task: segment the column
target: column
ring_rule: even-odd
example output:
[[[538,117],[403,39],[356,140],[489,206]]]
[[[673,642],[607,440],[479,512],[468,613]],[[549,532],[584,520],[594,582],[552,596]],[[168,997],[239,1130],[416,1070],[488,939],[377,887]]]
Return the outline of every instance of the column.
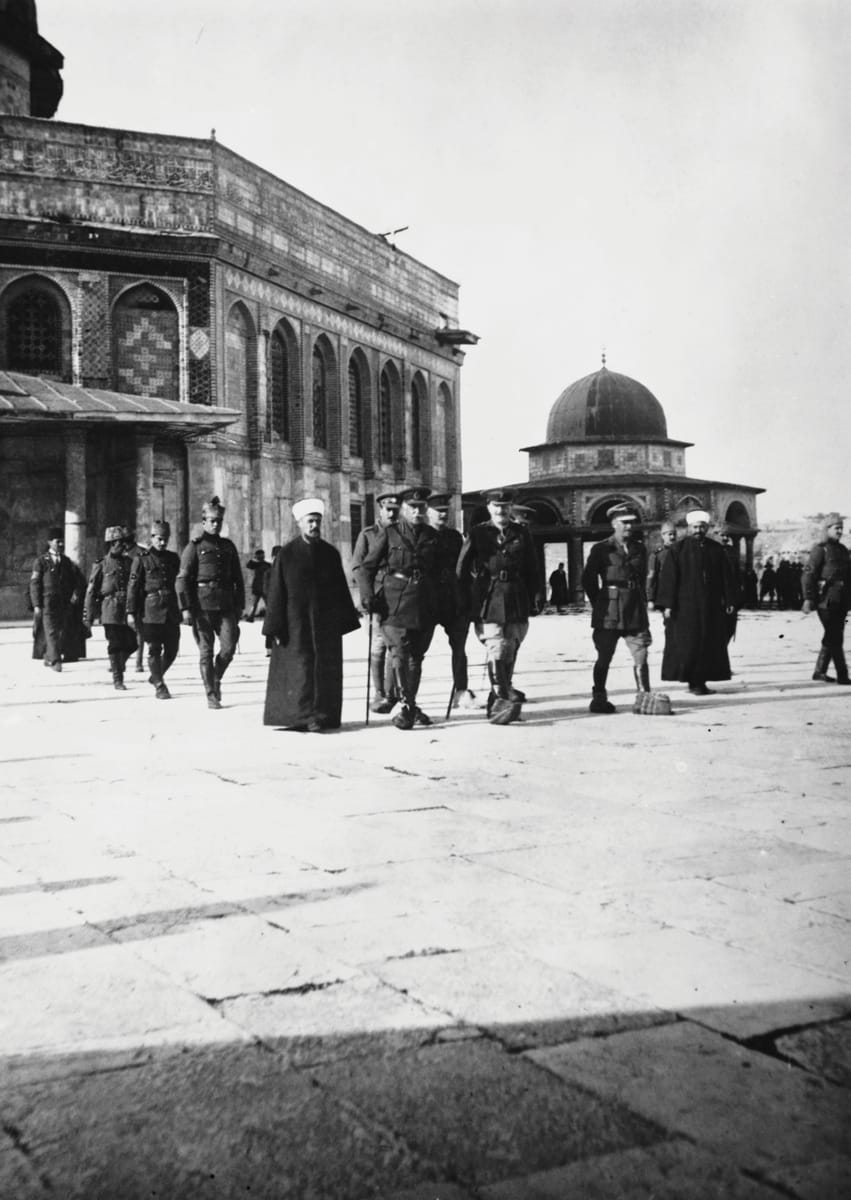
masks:
[[[65,553],[85,570],[87,526],[86,491],[86,434],[84,430],[70,430],[66,436],[65,449]]]
[[[568,545],[568,584],[572,604],[584,605],[584,594],[581,579],[584,566],[583,541],[580,535],[574,535],[569,538]]]
[[[136,512],[135,516],[137,535],[137,540],[142,540],[154,513],[154,440],[153,435],[141,430],[136,433]]]

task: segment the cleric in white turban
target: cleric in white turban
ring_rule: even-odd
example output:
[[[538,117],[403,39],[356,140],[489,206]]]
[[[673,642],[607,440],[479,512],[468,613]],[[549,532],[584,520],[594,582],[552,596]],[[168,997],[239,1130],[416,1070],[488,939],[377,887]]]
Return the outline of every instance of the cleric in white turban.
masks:
[[[671,546],[660,568],[655,604],[665,613],[665,643],[661,676],[663,680],[679,680],[687,683],[693,696],[710,694],[706,680],[725,680],[731,677],[727,647],[728,635],[728,617],[736,610],[737,586],[730,561],[723,546],[707,536],[711,519],[706,510],[692,509],[686,516],[689,536]]]
[[[688,526],[693,526],[699,524],[705,524],[708,526],[711,522],[711,516],[707,511],[699,509],[693,509],[686,514],[686,522]]]
[[[360,627],[338,550],[320,537],[325,504],[313,496],[294,503],[292,511],[300,533],[280,549],[274,560],[270,575],[263,634],[272,641],[263,724],[311,733],[339,727],[341,721],[343,673],[342,636]]]

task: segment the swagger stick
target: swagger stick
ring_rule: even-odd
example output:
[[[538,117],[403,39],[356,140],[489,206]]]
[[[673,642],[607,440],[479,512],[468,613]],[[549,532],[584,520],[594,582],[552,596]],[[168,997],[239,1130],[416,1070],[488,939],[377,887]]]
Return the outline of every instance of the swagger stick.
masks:
[[[453,681],[449,696],[446,712],[445,719],[447,722],[450,718],[453,705],[454,695],[455,695],[454,678]]]
[[[366,697],[365,723],[368,727],[370,715],[370,699],[371,669],[373,638],[373,614],[369,611],[367,615],[369,623],[368,640],[367,674]]]

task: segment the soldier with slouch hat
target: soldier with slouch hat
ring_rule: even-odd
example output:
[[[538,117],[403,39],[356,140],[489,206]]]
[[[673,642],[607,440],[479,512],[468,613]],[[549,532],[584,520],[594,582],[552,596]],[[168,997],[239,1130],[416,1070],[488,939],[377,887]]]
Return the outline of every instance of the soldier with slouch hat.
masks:
[[[131,536],[127,526],[117,525],[105,529],[104,538],[109,547],[107,553],[93,564],[84,601],[85,621],[89,627],[99,618],[106,636],[110,667],[115,690],[126,691],[124,676],[127,661],[137,648],[136,632],[127,625],[127,598],[132,559],[128,552]]]
[[[355,573],[363,607],[368,613],[380,612],[383,634],[393,665],[402,708],[391,720],[399,730],[410,730],[416,725],[431,725],[431,720],[417,705],[423,660],[431,642],[437,617],[436,578],[438,543],[438,533],[427,523],[426,514],[430,489],[419,487],[405,490],[399,496],[402,506],[400,519],[381,530],[373,546]],[[380,576],[382,580],[382,595],[377,594],[376,585]]]
[[[479,641],[485,646],[491,687],[488,703],[488,719],[494,724],[505,724],[518,719],[525,696],[512,685],[518,651],[528,632],[529,618],[538,611],[538,568],[531,536],[527,527],[512,519],[513,491],[496,488],[484,494],[490,519],[471,528],[459,555],[456,572],[469,604]]]
[[[202,506],[202,531],[189,542],[182,553],[176,588],[183,623],[191,626],[200,652],[200,672],[210,709],[221,709],[221,680],[234,656],[239,638],[239,618],[245,605],[245,589],[239,556],[233,542],[220,535],[225,509],[218,497],[214,496]],[[217,637],[219,643],[218,652],[214,654]]]

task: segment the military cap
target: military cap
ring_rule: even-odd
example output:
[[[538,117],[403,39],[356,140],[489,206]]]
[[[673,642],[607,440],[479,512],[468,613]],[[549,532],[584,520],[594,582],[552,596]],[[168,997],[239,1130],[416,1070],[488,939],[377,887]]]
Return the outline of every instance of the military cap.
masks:
[[[225,508],[216,494],[202,505],[202,517],[224,514]]]
[[[631,504],[622,502],[610,507],[607,511],[606,516],[609,521],[620,520],[640,520],[639,514],[635,506]]]
[[[48,529],[47,540],[49,541],[57,539],[64,541],[64,527],[56,526]]]
[[[151,522],[150,529],[150,535],[161,535],[167,538],[170,536],[171,529],[170,524],[167,520],[155,520]]]
[[[374,498],[377,504],[388,503],[397,506],[400,504],[400,495],[399,491],[391,491],[389,492],[381,493]]]
[[[512,489],[502,488],[494,488],[486,491],[482,493],[483,497],[487,503],[504,504],[512,504],[515,498],[515,493]]]
[[[431,496],[428,501],[429,508],[437,510],[446,510],[450,507],[452,496],[447,493],[438,493]]]
[[[118,525],[106,527],[104,535],[104,542],[109,543],[118,540],[124,540],[129,537],[129,532],[126,526]]]
[[[407,489],[401,492],[400,498],[403,503],[424,503],[428,502],[431,494],[429,488],[420,486]]]
[[[513,514],[517,517],[524,520],[528,520],[532,518],[536,515],[534,509],[526,505],[518,504],[513,504]]]
[[[832,512],[825,516],[821,523],[821,529],[825,530],[836,524],[843,523],[846,518],[837,512]]]
[[[674,531],[676,530],[676,526],[675,522],[671,519],[667,517],[662,523],[660,527],[660,531],[664,531],[669,530]]]

